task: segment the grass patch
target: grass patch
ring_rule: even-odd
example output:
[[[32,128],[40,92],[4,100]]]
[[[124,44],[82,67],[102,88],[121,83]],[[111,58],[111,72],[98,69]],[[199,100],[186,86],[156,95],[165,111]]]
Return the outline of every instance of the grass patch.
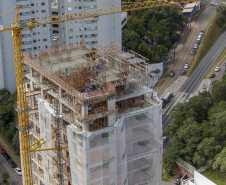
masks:
[[[220,174],[220,172],[210,169],[209,169],[204,172],[202,174],[209,179],[218,185],[225,185],[226,180],[226,176],[222,174]]]
[[[200,44],[196,54],[192,62],[192,66],[191,67],[189,71],[188,69],[188,76],[190,76],[194,71],[204,57],[215,43],[222,33],[221,31],[223,26],[221,28],[216,22],[216,20],[218,16],[217,13],[212,19],[209,24],[206,30],[203,38]]]

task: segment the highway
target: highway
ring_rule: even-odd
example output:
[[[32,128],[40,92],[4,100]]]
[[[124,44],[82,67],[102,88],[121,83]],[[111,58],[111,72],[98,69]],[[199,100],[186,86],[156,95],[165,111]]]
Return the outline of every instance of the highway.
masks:
[[[163,113],[162,120],[162,127],[163,131],[168,127],[166,126],[172,123],[173,123],[173,118],[169,118],[169,114],[173,107],[178,103],[183,103],[189,98],[190,94],[194,92],[214,63],[220,55],[225,48],[226,46],[226,32],[224,32],[206,55],[192,74],[184,84],[167,107],[165,109]],[[201,14],[198,20],[197,21],[197,25],[195,26],[203,27],[203,22],[206,26],[206,21],[210,19],[212,12],[216,11],[216,7],[210,6],[209,9],[205,10],[202,15]],[[184,49],[179,57],[181,59],[187,60],[185,61],[189,63],[190,63],[192,59],[191,57],[184,57],[191,54],[190,53],[191,48],[184,48]],[[193,35],[191,31],[190,35],[194,36],[194,38],[190,40],[189,38],[188,41],[185,45],[187,47],[191,47],[192,43],[189,42],[193,42],[195,43],[197,31],[197,27]],[[185,62],[180,62],[180,64],[174,68],[183,68],[183,66]],[[171,81],[174,79],[170,79]],[[190,60],[190,62],[187,61]]]
[[[214,45],[206,55],[195,70],[192,74],[184,84],[180,90],[180,92],[182,92],[193,93],[206,75],[207,73],[226,47],[226,30],[220,37]]]

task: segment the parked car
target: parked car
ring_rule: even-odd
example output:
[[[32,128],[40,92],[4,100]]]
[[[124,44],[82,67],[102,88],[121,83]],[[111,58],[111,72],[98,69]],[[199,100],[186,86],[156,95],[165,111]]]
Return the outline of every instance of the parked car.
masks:
[[[169,77],[173,77],[175,75],[175,71],[171,71],[169,75]]]
[[[184,68],[184,69],[188,69],[189,68],[189,64],[187,63],[185,63]]]
[[[191,55],[195,55],[196,51],[194,48],[191,50]]]
[[[14,162],[10,160],[8,161],[10,166],[13,168],[17,167],[16,166]]]
[[[213,72],[210,76],[210,78],[214,78],[216,76]]]
[[[215,70],[215,72],[219,72],[221,68],[220,67],[216,67]]]
[[[186,74],[186,70],[184,68],[181,73],[181,75],[185,75]]]
[[[7,153],[4,153],[3,157],[4,155],[4,157],[7,161],[11,159],[10,158]]]
[[[1,146],[0,148],[0,153],[3,154],[5,152],[3,148]]]
[[[196,43],[198,46],[200,44],[200,40],[197,40]]]
[[[204,32],[205,31],[202,31],[198,34],[201,35],[203,36]]]
[[[15,168],[16,173],[21,176],[22,174],[22,172],[20,168]]]
[[[212,3],[211,4],[211,5],[216,6],[218,6],[218,3],[214,2]]]
[[[163,140],[163,144],[167,142],[169,138],[166,136],[164,136],[162,140]]]
[[[197,49],[198,47],[198,45],[196,43],[194,46],[194,49]]]

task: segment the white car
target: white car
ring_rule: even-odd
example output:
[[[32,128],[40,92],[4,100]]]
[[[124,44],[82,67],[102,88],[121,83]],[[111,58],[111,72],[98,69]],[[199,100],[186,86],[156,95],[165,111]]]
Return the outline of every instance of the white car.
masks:
[[[214,2],[212,3],[211,4],[211,5],[218,6],[218,3]]]
[[[186,63],[185,62],[184,69],[188,69],[189,65],[190,64]]]
[[[22,176],[22,172],[20,168],[15,168],[16,173],[21,176]]]
[[[220,67],[216,67],[215,70],[215,72],[219,72],[221,68]]]

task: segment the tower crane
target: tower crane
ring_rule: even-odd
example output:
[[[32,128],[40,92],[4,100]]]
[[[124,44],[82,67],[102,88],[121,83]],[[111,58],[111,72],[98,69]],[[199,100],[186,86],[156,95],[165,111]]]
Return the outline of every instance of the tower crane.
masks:
[[[117,13],[133,11],[152,8],[156,7],[160,7],[172,5],[176,5],[182,3],[188,3],[197,1],[195,0],[177,0],[169,1],[152,1],[124,3],[123,5],[102,9],[91,10],[82,12],[43,18],[37,19],[33,19],[25,24],[21,22],[20,17],[20,5],[0,15],[1,16],[10,11],[16,10],[16,14],[15,18],[14,23],[11,27],[4,27],[0,25],[0,32],[7,31],[12,31],[13,44],[14,51],[15,69],[16,76],[17,96],[17,101],[16,108],[18,119],[18,127],[20,134],[20,142],[22,163],[23,179],[25,185],[32,185],[33,183],[32,175],[31,152],[57,149],[58,148],[42,149],[36,149],[44,144],[43,138],[32,144],[30,142],[30,134],[29,130],[31,129],[29,122],[28,117],[29,108],[26,99],[25,76],[24,67],[23,54],[22,33],[22,29],[27,28],[31,31],[37,26],[46,24],[50,24],[67,21],[91,17],[96,18],[103,15],[113,14]],[[35,147],[34,146],[42,141],[42,143]],[[107,2],[103,4],[108,4]]]

